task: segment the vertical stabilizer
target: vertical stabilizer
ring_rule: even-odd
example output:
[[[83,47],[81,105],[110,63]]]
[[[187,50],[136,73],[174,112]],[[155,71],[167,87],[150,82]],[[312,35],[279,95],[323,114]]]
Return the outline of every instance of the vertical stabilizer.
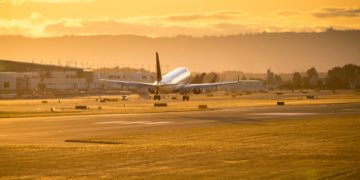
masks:
[[[156,52],[156,68],[157,78],[157,82],[160,82],[162,79],[161,69],[160,65],[158,52]]]

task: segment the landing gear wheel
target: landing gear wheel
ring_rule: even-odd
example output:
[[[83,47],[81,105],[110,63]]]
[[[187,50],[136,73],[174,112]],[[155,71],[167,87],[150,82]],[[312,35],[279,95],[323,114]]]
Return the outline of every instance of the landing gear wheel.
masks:
[[[183,101],[189,101],[189,96],[188,95],[184,95],[183,97]]]
[[[154,96],[154,100],[161,100],[161,96],[159,94],[155,94]]]

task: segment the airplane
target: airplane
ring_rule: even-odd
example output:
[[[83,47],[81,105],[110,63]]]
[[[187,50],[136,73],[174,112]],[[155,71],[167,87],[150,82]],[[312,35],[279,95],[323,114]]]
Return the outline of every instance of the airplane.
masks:
[[[150,93],[154,95],[153,100],[161,100],[161,95],[159,94],[180,93],[183,97],[183,101],[189,101],[189,93],[199,94],[206,90],[204,89],[217,87],[230,84],[235,84],[239,83],[239,77],[237,81],[223,82],[201,83],[189,83],[191,75],[190,71],[184,67],[179,67],[166,74],[162,76],[160,65],[159,55],[156,51],[156,81],[153,83],[140,82],[132,81],[126,81],[106,79],[98,78],[102,81],[116,83],[125,86],[133,86],[141,88],[146,88]]]

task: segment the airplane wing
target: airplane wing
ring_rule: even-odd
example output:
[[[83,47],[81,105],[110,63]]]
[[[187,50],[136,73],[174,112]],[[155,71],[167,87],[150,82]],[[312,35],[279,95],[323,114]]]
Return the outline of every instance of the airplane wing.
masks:
[[[239,83],[239,79],[238,81],[223,82],[213,83],[209,83],[193,84],[186,84],[180,89],[184,90],[201,89],[211,88],[220,86],[232,84],[236,84]]]
[[[139,82],[133,81],[124,81],[116,80],[106,79],[102,79],[99,75],[98,73],[98,77],[100,81],[102,81],[114,83],[126,86],[140,87],[153,88],[156,86],[152,83]]]

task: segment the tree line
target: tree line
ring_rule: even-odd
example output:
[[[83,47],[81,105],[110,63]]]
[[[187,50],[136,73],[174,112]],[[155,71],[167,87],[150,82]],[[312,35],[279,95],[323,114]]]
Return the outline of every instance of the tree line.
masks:
[[[307,70],[303,75],[298,72],[294,72],[291,80],[286,81],[282,81],[280,75],[275,75],[273,82],[277,84],[280,89],[330,89],[334,90],[337,89],[341,90],[346,89],[360,89],[360,66],[352,64],[347,64],[341,67],[335,67],[327,71],[327,76],[324,78],[320,78],[316,69],[313,67]]]

